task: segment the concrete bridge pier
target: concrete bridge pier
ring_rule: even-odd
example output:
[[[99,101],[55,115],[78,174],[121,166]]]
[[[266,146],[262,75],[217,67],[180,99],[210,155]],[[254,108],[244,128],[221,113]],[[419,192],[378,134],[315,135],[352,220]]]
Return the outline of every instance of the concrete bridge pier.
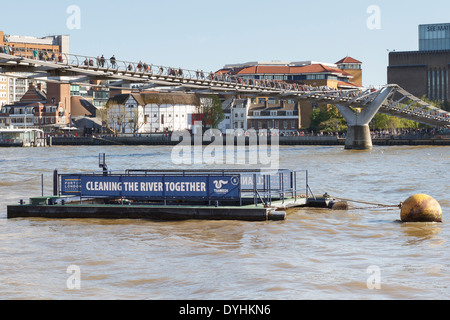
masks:
[[[395,87],[386,87],[380,91],[379,95],[369,104],[365,107],[360,109],[355,109],[350,106],[342,104],[336,104],[336,106],[348,123],[348,131],[344,149],[363,150],[368,150],[372,149],[372,141],[370,133],[369,123],[373,118],[387,98],[395,89]]]
[[[345,143],[345,149],[364,150],[370,150],[373,146],[370,131],[369,125],[349,125],[348,128],[347,135]]]

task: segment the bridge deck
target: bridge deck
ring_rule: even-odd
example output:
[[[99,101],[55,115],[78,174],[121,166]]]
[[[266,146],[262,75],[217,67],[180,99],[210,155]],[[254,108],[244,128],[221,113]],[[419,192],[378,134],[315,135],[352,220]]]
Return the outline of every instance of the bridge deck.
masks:
[[[212,73],[205,75],[203,71],[197,71],[125,61],[99,61],[94,57],[67,54],[63,54],[59,60],[46,61],[8,55],[0,52],[0,72],[14,72],[7,76],[52,82],[76,84],[83,84],[89,80],[115,80],[111,84],[98,86],[123,89],[122,84],[139,84],[139,89],[163,90],[168,92],[181,91],[210,94],[215,93],[223,93],[238,94],[250,96],[275,96],[280,98],[312,101],[321,103],[340,104],[363,109],[376,99],[381,92],[388,87],[395,88],[392,93],[380,107],[380,112],[408,119],[435,126],[450,127],[450,113],[435,107],[412,95],[397,85],[389,85],[376,89],[368,89],[338,90],[322,87],[315,87],[272,80],[262,80]]]

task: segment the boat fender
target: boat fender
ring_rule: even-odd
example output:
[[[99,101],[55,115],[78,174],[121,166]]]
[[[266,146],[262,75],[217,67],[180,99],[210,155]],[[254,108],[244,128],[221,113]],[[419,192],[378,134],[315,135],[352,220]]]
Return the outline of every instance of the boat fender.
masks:
[[[331,209],[334,210],[348,210],[349,208],[348,203],[345,201],[339,201],[337,202],[333,202],[331,205]]]
[[[286,212],[282,211],[277,211],[273,210],[268,213],[268,219],[272,221],[279,221],[284,220],[286,216]]]

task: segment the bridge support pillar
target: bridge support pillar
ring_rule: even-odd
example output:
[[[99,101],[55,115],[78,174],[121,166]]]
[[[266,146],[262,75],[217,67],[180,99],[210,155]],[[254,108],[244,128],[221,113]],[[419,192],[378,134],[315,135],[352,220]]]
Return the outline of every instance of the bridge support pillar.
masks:
[[[391,87],[387,87],[382,89],[378,96],[369,104],[365,107],[360,109],[354,109],[347,105],[341,104],[336,104],[336,106],[348,123],[348,131],[344,149],[364,150],[368,150],[372,149],[372,141],[370,133],[369,123],[373,118],[387,98],[395,88]]]
[[[372,142],[369,125],[365,125],[359,126],[360,125],[351,126],[349,125],[346,138],[345,145],[345,149],[364,150],[368,150],[372,149]]]

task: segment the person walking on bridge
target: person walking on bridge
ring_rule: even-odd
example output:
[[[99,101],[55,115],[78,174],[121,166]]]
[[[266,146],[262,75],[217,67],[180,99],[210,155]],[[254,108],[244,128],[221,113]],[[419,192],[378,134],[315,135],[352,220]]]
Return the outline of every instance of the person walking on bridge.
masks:
[[[111,64],[112,68],[116,68],[116,59],[114,54],[110,59]]]

